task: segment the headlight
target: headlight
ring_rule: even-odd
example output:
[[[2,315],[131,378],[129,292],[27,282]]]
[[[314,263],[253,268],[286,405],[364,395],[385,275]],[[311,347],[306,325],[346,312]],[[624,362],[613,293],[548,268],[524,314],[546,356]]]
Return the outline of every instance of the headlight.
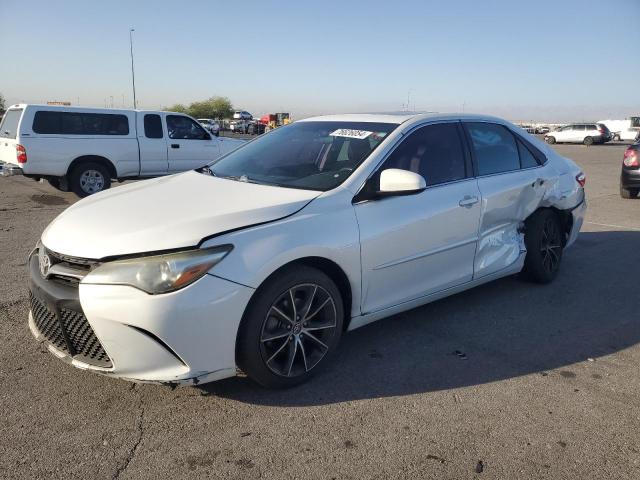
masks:
[[[128,285],[152,294],[161,294],[177,290],[193,283],[218,263],[234,248],[231,244],[212,248],[191,250],[175,253],[108,262],[103,264],[91,272],[83,279],[82,284],[92,284]]]

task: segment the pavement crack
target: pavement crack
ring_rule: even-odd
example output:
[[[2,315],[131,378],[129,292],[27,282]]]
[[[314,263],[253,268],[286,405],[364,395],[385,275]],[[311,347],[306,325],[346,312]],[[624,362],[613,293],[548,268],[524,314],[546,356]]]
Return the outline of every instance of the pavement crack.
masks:
[[[118,480],[122,474],[126,471],[131,462],[135,456],[144,436],[144,417],[145,411],[143,405],[142,396],[139,390],[136,389],[139,399],[138,407],[139,413],[136,422],[136,429],[137,435],[134,443],[123,462],[117,469],[112,478],[112,480]],[[133,384],[132,390],[135,389],[136,384]]]

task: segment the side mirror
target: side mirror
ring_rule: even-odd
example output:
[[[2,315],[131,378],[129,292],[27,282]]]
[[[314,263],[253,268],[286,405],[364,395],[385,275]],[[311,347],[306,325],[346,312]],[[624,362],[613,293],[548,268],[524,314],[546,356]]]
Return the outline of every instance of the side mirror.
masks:
[[[423,191],[426,187],[426,180],[420,175],[411,171],[393,168],[384,170],[380,173],[380,180],[379,193],[383,195],[399,195],[417,193]]]

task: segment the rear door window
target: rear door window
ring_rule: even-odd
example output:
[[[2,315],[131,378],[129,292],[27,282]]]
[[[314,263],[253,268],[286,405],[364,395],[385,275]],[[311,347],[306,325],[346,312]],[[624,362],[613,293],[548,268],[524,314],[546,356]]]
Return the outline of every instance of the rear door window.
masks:
[[[34,132],[40,134],[86,135],[129,135],[129,125],[127,115],[117,114],[85,113],[75,112],[43,111],[37,111],[34,116],[33,127]]]
[[[20,119],[22,115],[23,111],[22,109],[9,109],[5,114],[1,124],[0,125],[0,137],[4,138],[15,139],[17,136],[17,131]]]
[[[470,138],[479,175],[482,176],[518,170],[520,167],[520,161],[519,152],[514,135],[504,126],[496,124],[480,122],[465,123]]]
[[[144,124],[145,136],[148,138],[160,139],[163,138],[163,130],[160,115],[154,114],[146,114],[144,117]]]

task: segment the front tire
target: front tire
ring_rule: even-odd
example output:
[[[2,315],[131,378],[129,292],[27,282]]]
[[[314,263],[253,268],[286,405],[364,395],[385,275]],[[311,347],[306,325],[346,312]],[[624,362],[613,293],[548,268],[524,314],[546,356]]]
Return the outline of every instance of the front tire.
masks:
[[[306,381],[326,364],[338,345],[343,330],[344,307],[340,293],[334,282],[325,274],[317,269],[305,266],[297,266],[282,271],[258,289],[245,312],[239,329],[236,353],[238,365],[251,379],[268,388],[288,388]]]
[[[555,144],[556,142],[556,141],[555,137],[551,136],[546,136],[545,139],[546,143],[551,144]]]
[[[554,280],[558,273],[562,257],[564,240],[563,233],[558,216],[553,210],[543,209],[532,214],[525,222],[525,244],[527,251],[523,272],[526,278],[537,283],[546,284]]]
[[[108,170],[101,164],[94,162],[84,162],[74,167],[70,175],[70,185],[71,189],[77,196],[82,198],[110,188],[111,180]]]

